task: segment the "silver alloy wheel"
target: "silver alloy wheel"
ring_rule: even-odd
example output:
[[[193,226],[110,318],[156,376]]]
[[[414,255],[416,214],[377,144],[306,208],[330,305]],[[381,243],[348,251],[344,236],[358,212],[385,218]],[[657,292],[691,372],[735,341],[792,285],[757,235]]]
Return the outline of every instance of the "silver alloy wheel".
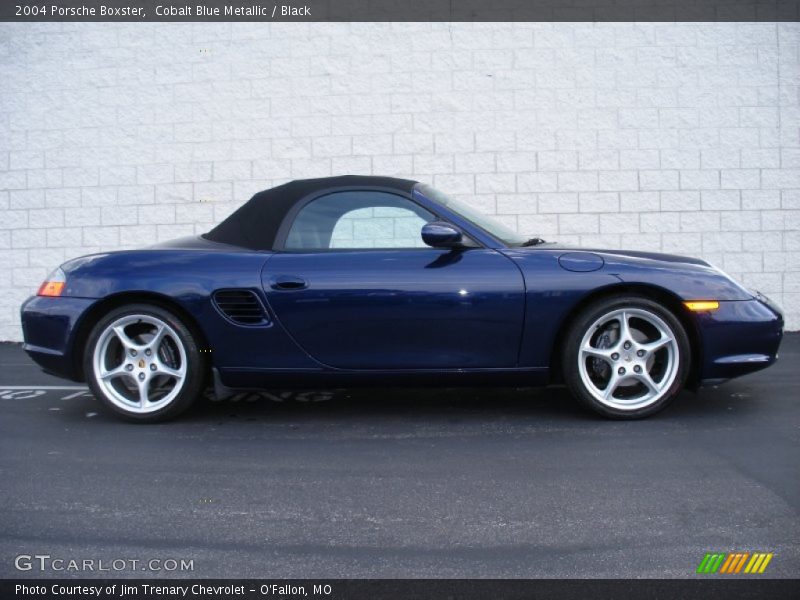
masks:
[[[602,404],[618,410],[633,411],[652,405],[665,395],[677,378],[680,355],[678,343],[675,334],[667,323],[653,312],[639,308],[624,308],[614,310],[598,318],[588,329],[582,339],[578,355],[580,377],[587,391]]]
[[[172,402],[182,389],[187,378],[187,358],[184,346],[174,329],[162,320],[152,315],[135,314],[122,317],[109,324],[98,338],[93,355],[93,375],[97,384],[113,404],[126,411],[141,414],[151,413],[163,408]]]

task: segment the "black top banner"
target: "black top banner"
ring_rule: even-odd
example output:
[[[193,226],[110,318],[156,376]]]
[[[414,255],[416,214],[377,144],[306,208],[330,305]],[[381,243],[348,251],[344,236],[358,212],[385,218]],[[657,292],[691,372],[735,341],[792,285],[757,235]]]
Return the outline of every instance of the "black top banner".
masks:
[[[0,21],[67,21],[150,22],[173,21],[224,22],[249,21],[342,22],[491,22],[535,21],[558,22],[668,22],[797,21],[800,17],[800,0],[194,0],[3,0],[0,4]]]

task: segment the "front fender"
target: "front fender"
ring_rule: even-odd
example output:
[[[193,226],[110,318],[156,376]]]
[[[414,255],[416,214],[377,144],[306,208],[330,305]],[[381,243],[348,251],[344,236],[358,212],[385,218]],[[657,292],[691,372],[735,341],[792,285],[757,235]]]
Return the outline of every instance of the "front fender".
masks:
[[[676,262],[643,257],[627,256],[622,257],[611,254],[603,255],[605,262],[604,271],[617,277],[621,282],[653,286],[665,289],[684,301],[706,299],[724,301],[736,301],[751,300],[754,295],[724,273],[714,267],[700,261],[686,262]]]

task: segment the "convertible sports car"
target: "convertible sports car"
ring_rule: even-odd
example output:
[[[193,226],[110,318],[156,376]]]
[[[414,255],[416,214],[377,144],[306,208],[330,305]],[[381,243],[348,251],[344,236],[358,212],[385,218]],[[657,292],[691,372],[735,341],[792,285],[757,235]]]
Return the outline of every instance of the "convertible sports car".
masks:
[[[90,255],[63,263],[21,307],[26,352],[48,372],[89,384],[93,394],[115,413],[130,420],[151,422],[173,417],[187,408],[211,383],[220,396],[237,389],[366,385],[498,385],[529,386],[563,382],[581,403],[610,418],[640,418],[662,410],[685,387],[720,381],[766,367],[776,360],[784,323],[780,309],[758,292],[751,292],[703,260],[646,252],[575,249],[521,236],[425,184],[395,178],[346,176],[295,181],[258,193],[210,232],[142,249]]]

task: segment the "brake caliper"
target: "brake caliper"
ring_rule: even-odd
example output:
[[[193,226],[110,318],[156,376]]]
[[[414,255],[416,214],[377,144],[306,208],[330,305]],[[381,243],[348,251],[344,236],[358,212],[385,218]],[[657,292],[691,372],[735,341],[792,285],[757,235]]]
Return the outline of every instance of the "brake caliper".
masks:
[[[610,375],[610,365],[604,360],[600,358],[590,358],[591,371],[598,377],[605,378]],[[599,335],[595,348],[602,349],[610,348],[613,344],[608,329]]]

